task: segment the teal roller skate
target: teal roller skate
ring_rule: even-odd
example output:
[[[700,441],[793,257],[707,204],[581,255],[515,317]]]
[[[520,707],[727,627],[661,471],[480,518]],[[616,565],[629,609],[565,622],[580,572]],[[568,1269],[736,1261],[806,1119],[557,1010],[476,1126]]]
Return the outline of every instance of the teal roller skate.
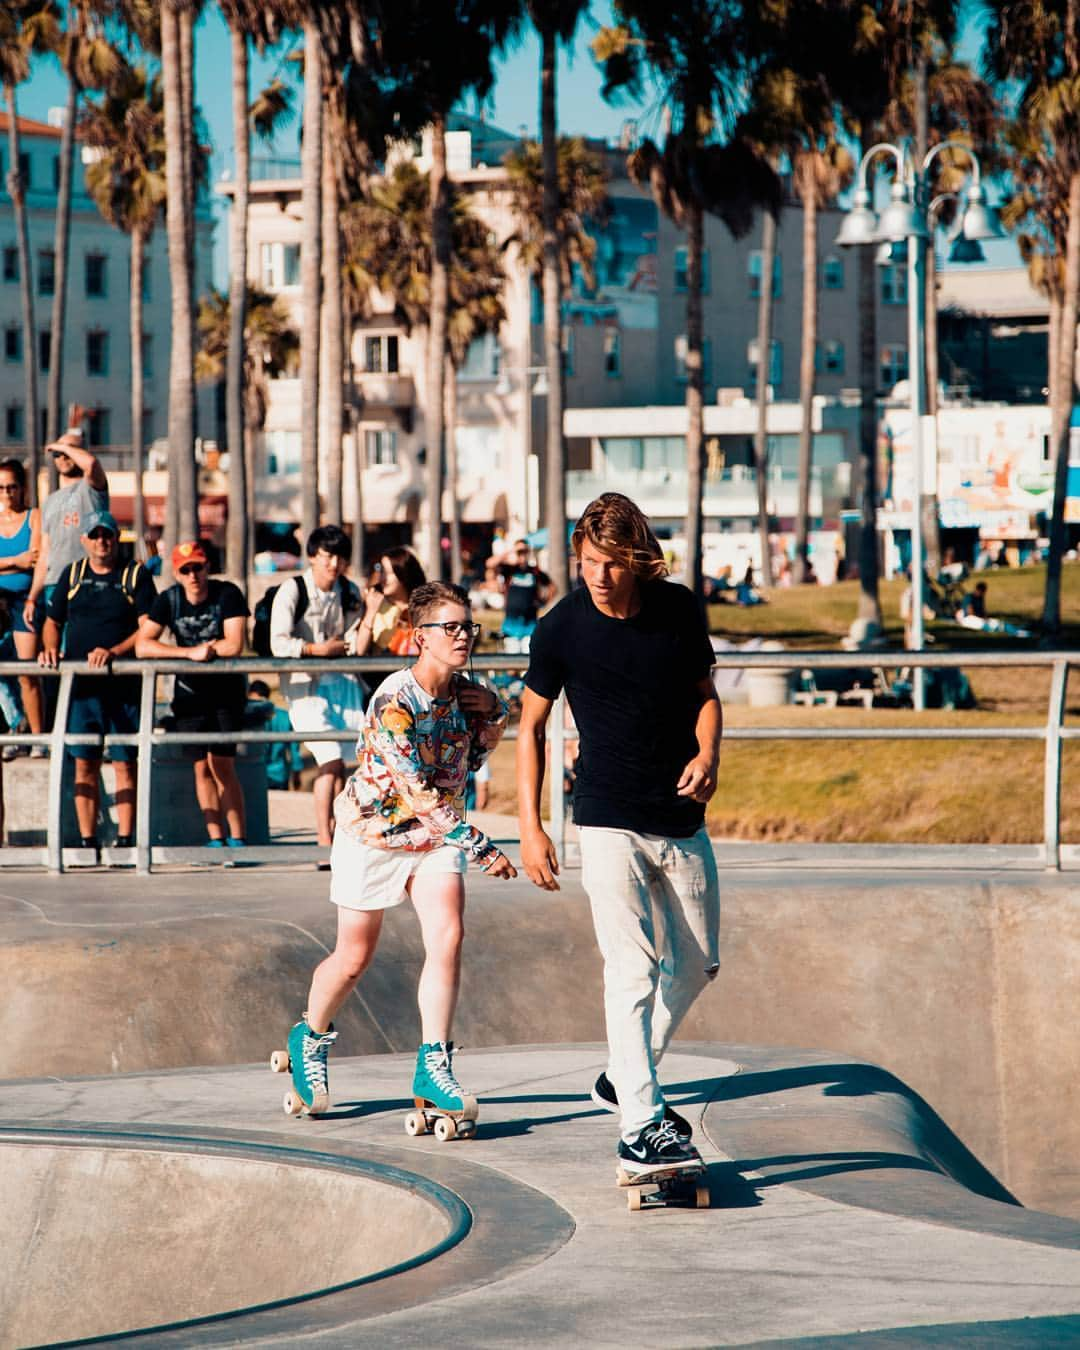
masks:
[[[405,1132],[411,1136],[421,1135],[433,1130],[436,1138],[443,1142],[456,1138],[467,1138],[476,1135],[478,1113],[476,1098],[465,1092],[453,1073],[452,1062],[454,1047],[452,1042],[437,1042],[420,1045],[413,1084],[414,1101],[417,1109],[405,1117]]]
[[[327,1061],[330,1048],[338,1034],[332,1027],[325,1033],[316,1033],[307,1025],[306,1016],[289,1031],[287,1051],[274,1051],[270,1059],[271,1070],[277,1073],[292,1072],[293,1087],[285,1095],[283,1109],[288,1116],[322,1114],[329,1108]]]

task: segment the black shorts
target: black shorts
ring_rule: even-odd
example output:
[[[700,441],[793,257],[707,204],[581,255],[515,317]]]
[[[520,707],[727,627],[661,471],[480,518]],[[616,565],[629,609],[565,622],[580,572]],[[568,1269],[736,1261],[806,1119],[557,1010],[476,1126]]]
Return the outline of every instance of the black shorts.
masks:
[[[173,703],[173,711],[176,732],[234,732],[242,728],[244,717],[244,704],[230,704],[203,706],[189,702]],[[195,744],[184,747],[185,756],[195,761],[203,760],[211,753],[216,757],[235,758],[237,751],[236,743]]]
[[[78,678],[73,687],[67,728],[69,732],[105,735],[110,733],[127,734],[137,732],[139,727],[139,681],[105,674],[99,676]],[[137,758],[137,746],[114,746],[103,752],[111,762],[134,762]],[[82,760],[98,761],[103,757],[101,748],[89,745],[69,746],[71,757]]]

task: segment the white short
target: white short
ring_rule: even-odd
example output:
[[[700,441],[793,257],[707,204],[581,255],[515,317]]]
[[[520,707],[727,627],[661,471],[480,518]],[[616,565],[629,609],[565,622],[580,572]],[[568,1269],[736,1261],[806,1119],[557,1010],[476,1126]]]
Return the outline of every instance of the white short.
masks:
[[[339,827],[335,834],[331,855],[331,876],[330,901],[342,908],[367,911],[394,907],[408,898],[407,883],[413,875],[465,875],[468,861],[463,850],[447,845],[423,852],[401,849],[382,849],[361,843]]]
[[[362,725],[364,692],[352,677],[334,675],[319,680],[312,693],[289,699],[289,717],[295,731],[313,731],[336,730],[354,732],[352,738],[343,742],[325,741],[305,742],[305,746],[320,767],[337,759],[356,761],[355,742]]]

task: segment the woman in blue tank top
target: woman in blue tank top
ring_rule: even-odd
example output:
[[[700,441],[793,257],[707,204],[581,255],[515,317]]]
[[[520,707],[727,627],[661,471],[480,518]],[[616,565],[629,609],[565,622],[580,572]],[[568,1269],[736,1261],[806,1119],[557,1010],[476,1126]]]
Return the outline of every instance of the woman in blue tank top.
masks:
[[[8,609],[16,655],[20,660],[33,661],[39,648],[37,635],[25,620],[24,609],[40,547],[40,515],[37,509],[25,509],[26,471],[19,459],[0,460],[0,600]],[[39,679],[21,675],[19,683],[23,707],[31,732],[40,733],[43,727],[42,691]],[[43,747],[35,747],[35,752],[44,753]]]

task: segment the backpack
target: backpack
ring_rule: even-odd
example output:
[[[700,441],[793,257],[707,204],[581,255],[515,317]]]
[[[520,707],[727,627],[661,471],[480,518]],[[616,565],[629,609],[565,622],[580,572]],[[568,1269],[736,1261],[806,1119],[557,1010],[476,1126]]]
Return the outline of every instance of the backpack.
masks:
[[[139,572],[143,565],[136,560],[125,565],[121,572],[121,589],[129,604],[135,605],[136,583]],[[84,581],[89,561],[84,557],[71,566],[69,576],[67,597],[69,602],[76,595]]]
[[[253,612],[252,647],[258,656],[272,657],[271,640],[271,617],[274,600],[283,583],[269,588],[255,606]],[[343,576],[338,581],[341,593],[343,614],[361,609],[361,596],[355,585]],[[301,573],[295,578],[298,594],[294,617],[294,624],[299,622],[308,607],[309,597],[306,584]]]

